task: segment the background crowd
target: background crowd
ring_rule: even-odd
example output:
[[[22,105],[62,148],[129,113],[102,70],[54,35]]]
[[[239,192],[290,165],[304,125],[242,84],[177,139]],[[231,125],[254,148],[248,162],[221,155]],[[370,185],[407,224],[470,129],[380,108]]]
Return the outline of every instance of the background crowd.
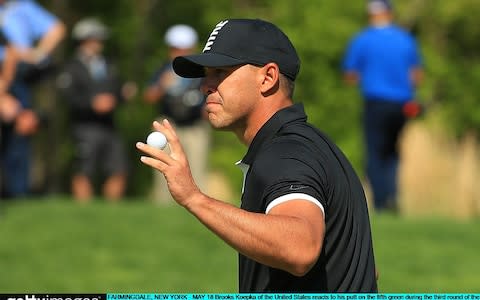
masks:
[[[21,198],[26,195],[56,192],[73,194],[77,200],[88,200],[96,193],[114,201],[126,195],[155,195],[153,199],[167,199],[161,184],[162,178],[134,164],[138,155],[131,145],[148,134],[152,119],[165,116],[172,118],[182,110],[168,105],[175,97],[179,87],[189,90],[197,83],[180,82],[169,70],[168,61],[183,51],[200,51],[213,16],[252,15],[274,20],[291,35],[298,46],[303,65],[296,89],[297,98],[305,102],[307,110],[312,111],[312,122],[319,125],[337,141],[359,171],[372,185],[375,198],[382,199],[378,207],[395,208],[396,178],[399,156],[395,148],[396,138],[389,140],[389,165],[384,176],[372,145],[383,142],[374,136],[369,123],[362,132],[362,110],[367,121],[373,99],[402,103],[413,100],[443,105],[440,114],[449,120],[449,128],[456,137],[477,127],[474,90],[466,82],[475,81],[478,57],[474,50],[477,32],[470,16],[460,12],[475,9],[475,2],[463,1],[451,5],[458,9],[444,10],[445,4],[423,1],[376,1],[387,5],[388,11],[374,27],[385,29],[388,24],[402,31],[417,49],[417,58],[410,61],[415,66],[425,67],[427,75],[420,92],[398,98],[387,95],[373,95],[366,93],[365,78],[371,78],[353,57],[348,58],[350,41],[362,28],[373,11],[380,12],[377,7],[366,7],[369,1],[361,2],[344,7],[334,1],[318,4],[306,2],[293,8],[285,1],[280,1],[270,10],[267,4],[226,2],[220,5],[198,0],[188,4],[153,0],[130,3],[55,1],[2,1],[5,58],[3,62],[2,86],[10,86],[2,99],[2,187],[2,197]],[[193,133],[194,138],[184,138],[193,144],[194,151],[188,156],[199,155],[199,174],[205,174],[208,161],[214,167],[220,167],[234,183],[242,179],[231,164],[245,149],[232,149],[230,137],[217,133],[213,136],[214,147],[209,148],[210,134],[196,105],[195,95],[191,94],[189,116],[174,120],[177,127]],[[341,79],[343,70],[349,83],[358,82],[360,90],[346,88]],[[401,120],[389,136],[397,137],[406,120]],[[169,29],[182,30],[183,38],[169,36]],[[413,72],[411,82],[420,82],[421,74]],[[383,57],[382,61],[393,62],[389,57]],[[360,97],[366,100],[365,111]],[[364,151],[363,135],[367,138]],[[23,9],[30,14],[17,13]],[[300,23],[290,24],[294,18]],[[96,32],[88,37],[88,30]],[[339,114],[342,118],[330,118]],[[322,22],[308,20],[331,20]],[[350,51],[358,54],[358,49]]]
[[[65,105],[67,133],[72,144],[71,167],[63,173],[71,178],[69,191],[77,201],[86,202],[98,194],[110,201],[116,201],[124,197],[127,189],[129,170],[129,161],[124,138],[118,128],[115,114],[120,106],[134,99],[138,91],[137,82],[123,80],[115,61],[103,50],[111,31],[99,18],[87,17],[78,20],[69,31],[63,21],[36,2],[28,0],[13,1],[2,1],[0,8],[5,20],[2,25],[3,36],[3,49],[2,96],[0,108],[2,125],[1,160],[1,194],[3,199],[21,199],[32,195],[31,183],[32,157],[31,137],[42,128],[41,113],[34,110],[31,88],[35,80],[53,78],[55,95]],[[188,154],[192,159],[192,169],[202,188],[206,182],[209,130],[203,110],[204,97],[199,90],[200,79],[184,79],[174,74],[171,63],[175,56],[197,52],[198,34],[190,25],[178,24],[170,27],[166,32],[164,38],[168,51],[167,56],[147,84],[142,98],[149,104],[156,104],[157,108],[152,109],[173,122],[178,129]],[[167,202],[171,200],[163,177],[155,173],[151,198],[158,202]],[[71,40],[73,45],[72,54],[54,67],[51,61],[53,53],[65,40]],[[143,136],[151,129],[144,128]]]

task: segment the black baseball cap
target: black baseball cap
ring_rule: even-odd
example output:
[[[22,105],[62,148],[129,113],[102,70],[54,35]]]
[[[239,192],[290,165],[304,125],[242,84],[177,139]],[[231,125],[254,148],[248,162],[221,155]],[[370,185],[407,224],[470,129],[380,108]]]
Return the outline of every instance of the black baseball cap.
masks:
[[[173,62],[173,69],[179,76],[190,78],[205,77],[205,72],[204,67],[226,67],[238,65],[249,64],[258,65],[262,66],[270,62],[274,62],[279,66],[280,72],[292,80],[295,80],[300,68],[300,60],[294,47],[289,39],[278,27],[271,23],[260,19],[227,19],[217,24],[210,35],[201,54],[176,57]]]

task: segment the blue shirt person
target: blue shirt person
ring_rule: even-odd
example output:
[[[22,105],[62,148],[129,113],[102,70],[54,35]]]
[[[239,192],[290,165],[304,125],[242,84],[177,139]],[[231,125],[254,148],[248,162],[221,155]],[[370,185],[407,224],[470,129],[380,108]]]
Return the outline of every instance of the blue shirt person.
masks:
[[[375,208],[379,210],[388,209],[396,209],[397,181],[397,171],[399,163],[399,154],[397,149],[398,137],[408,117],[405,109],[406,105],[414,102],[416,86],[422,80],[422,62],[417,43],[411,34],[393,23],[392,4],[387,0],[370,0],[367,6],[370,25],[359,33],[350,41],[345,54],[342,67],[346,81],[351,84],[358,84],[365,103],[364,116],[364,132],[366,140],[367,164],[367,175],[372,188]]]
[[[32,0],[14,0],[8,1],[0,0],[0,9],[1,29],[6,38],[18,54],[19,62],[16,75],[10,87],[10,93],[19,101],[24,112],[21,116],[29,115],[28,122],[31,129],[24,133],[17,132],[15,128],[6,124],[2,124],[2,150],[0,156],[2,167],[2,178],[9,178],[2,186],[2,195],[6,197],[18,197],[27,195],[29,188],[30,146],[30,135],[34,133],[38,123],[38,116],[31,110],[32,102],[30,91],[27,79],[44,67],[52,53],[65,36],[65,26],[59,19]],[[3,47],[0,51],[0,60],[4,60],[4,50]]]

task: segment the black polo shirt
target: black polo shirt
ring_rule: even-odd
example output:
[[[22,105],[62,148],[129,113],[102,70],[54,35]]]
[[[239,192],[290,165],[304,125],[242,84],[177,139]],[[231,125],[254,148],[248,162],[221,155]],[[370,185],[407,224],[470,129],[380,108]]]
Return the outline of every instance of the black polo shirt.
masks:
[[[250,212],[265,213],[274,205],[292,199],[303,199],[314,202],[321,207],[325,214],[326,231],[321,254],[315,266],[304,277],[297,277],[287,272],[258,263],[240,254],[239,259],[239,289],[240,293],[251,292],[376,292],[375,267],[369,218],[366,201],[361,183],[346,157],[332,141],[318,130],[309,124],[302,105],[296,104],[277,112],[259,131],[252,142],[246,155],[239,164],[245,173],[241,208]]]

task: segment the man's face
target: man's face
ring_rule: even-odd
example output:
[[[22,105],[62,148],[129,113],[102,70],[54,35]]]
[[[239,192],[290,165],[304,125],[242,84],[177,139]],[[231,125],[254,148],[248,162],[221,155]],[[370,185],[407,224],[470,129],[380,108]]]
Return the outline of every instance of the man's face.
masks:
[[[97,55],[103,52],[104,44],[103,40],[92,38],[86,40],[82,42],[82,46],[81,46],[84,52],[88,55]]]
[[[211,68],[205,68],[205,77],[202,83],[201,90],[207,96],[206,103],[206,109],[209,121],[214,128],[236,131],[244,130],[247,125],[248,120],[260,96],[259,83],[258,68],[251,65],[242,65],[242,66]]]

